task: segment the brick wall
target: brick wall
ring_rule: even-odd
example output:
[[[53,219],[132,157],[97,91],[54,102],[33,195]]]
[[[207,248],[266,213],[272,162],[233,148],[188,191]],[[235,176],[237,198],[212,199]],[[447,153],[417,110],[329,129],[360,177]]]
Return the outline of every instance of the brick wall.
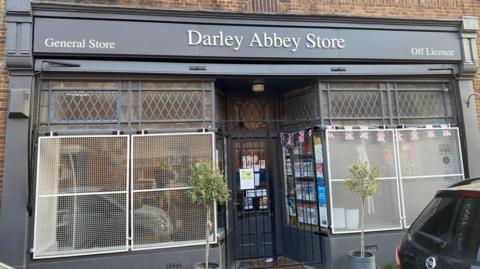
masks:
[[[89,4],[109,6],[125,6],[147,8],[193,10],[207,10],[233,12],[271,13],[280,14],[304,14],[383,17],[402,18],[435,19],[454,19],[464,15],[479,16],[480,1],[476,0],[47,0],[35,0],[39,2]],[[0,60],[0,164],[3,164],[4,153],[5,129],[8,79],[4,60]],[[0,47],[3,58],[5,43],[5,7],[5,0],[0,0]],[[475,82],[476,93],[480,93],[480,76],[476,75]],[[3,165],[0,165],[0,204],[3,173]],[[480,98],[476,103],[480,114]],[[480,41],[477,46],[480,50]]]

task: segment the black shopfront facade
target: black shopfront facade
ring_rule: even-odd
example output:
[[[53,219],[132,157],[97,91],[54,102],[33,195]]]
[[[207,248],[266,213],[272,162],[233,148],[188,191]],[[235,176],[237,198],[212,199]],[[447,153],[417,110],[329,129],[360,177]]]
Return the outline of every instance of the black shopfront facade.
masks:
[[[343,184],[352,161],[363,159],[380,167],[380,192],[368,202],[367,227],[367,247],[376,252],[378,265],[393,263],[395,245],[416,216],[437,189],[480,172],[469,160],[476,160],[480,148],[473,84],[477,64],[476,43],[477,18],[467,17],[450,21],[405,20],[309,16],[280,16],[114,8],[7,1],[8,38],[6,56],[10,74],[10,96],[7,127],[4,191],[0,221],[1,239],[0,260],[17,268],[188,268],[203,258],[204,211],[190,202],[188,197],[190,166],[200,160],[213,160],[224,171],[231,193],[229,203],[214,212],[215,227],[211,257],[225,268],[247,268],[300,263],[318,268],[345,268],[347,251],[358,248],[358,202],[346,190]],[[242,173],[248,169],[254,176],[248,183]]]

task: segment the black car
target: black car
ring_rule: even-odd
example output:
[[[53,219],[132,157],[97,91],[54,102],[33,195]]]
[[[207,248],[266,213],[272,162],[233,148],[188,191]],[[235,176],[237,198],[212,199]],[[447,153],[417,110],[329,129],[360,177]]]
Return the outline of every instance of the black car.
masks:
[[[447,189],[439,191],[433,199],[411,226],[407,233],[397,247],[397,262],[398,268],[405,269],[417,268],[438,269],[480,269],[480,179],[474,179],[458,183]]]

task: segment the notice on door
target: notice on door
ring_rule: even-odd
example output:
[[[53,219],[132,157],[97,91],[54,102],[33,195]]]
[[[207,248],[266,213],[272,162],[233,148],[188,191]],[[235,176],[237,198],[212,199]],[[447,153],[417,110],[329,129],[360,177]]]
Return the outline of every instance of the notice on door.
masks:
[[[255,188],[254,173],[253,169],[249,168],[247,169],[239,169],[240,177],[240,189],[242,190],[253,189]]]

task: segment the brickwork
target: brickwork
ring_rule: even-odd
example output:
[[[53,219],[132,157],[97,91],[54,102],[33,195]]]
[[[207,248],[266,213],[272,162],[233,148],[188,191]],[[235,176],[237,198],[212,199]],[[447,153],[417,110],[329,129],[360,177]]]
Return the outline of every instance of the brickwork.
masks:
[[[206,10],[232,12],[241,12],[287,14],[305,14],[328,15],[357,16],[403,18],[430,19],[455,19],[463,15],[479,16],[480,2],[477,0],[47,0],[34,0],[38,2],[88,4],[108,6],[125,6],[143,8],[178,9],[183,10]],[[4,150],[8,79],[4,60],[0,60],[0,164],[3,164]],[[0,48],[4,56],[5,34],[5,0],[0,0]],[[480,78],[477,74],[475,81],[476,92],[480,94]],[[3,165],[0,165],[0,203],[3,172]],[[476,103],[480,113],[480,98]],[[480,41],[478,47],[480,51]]]

